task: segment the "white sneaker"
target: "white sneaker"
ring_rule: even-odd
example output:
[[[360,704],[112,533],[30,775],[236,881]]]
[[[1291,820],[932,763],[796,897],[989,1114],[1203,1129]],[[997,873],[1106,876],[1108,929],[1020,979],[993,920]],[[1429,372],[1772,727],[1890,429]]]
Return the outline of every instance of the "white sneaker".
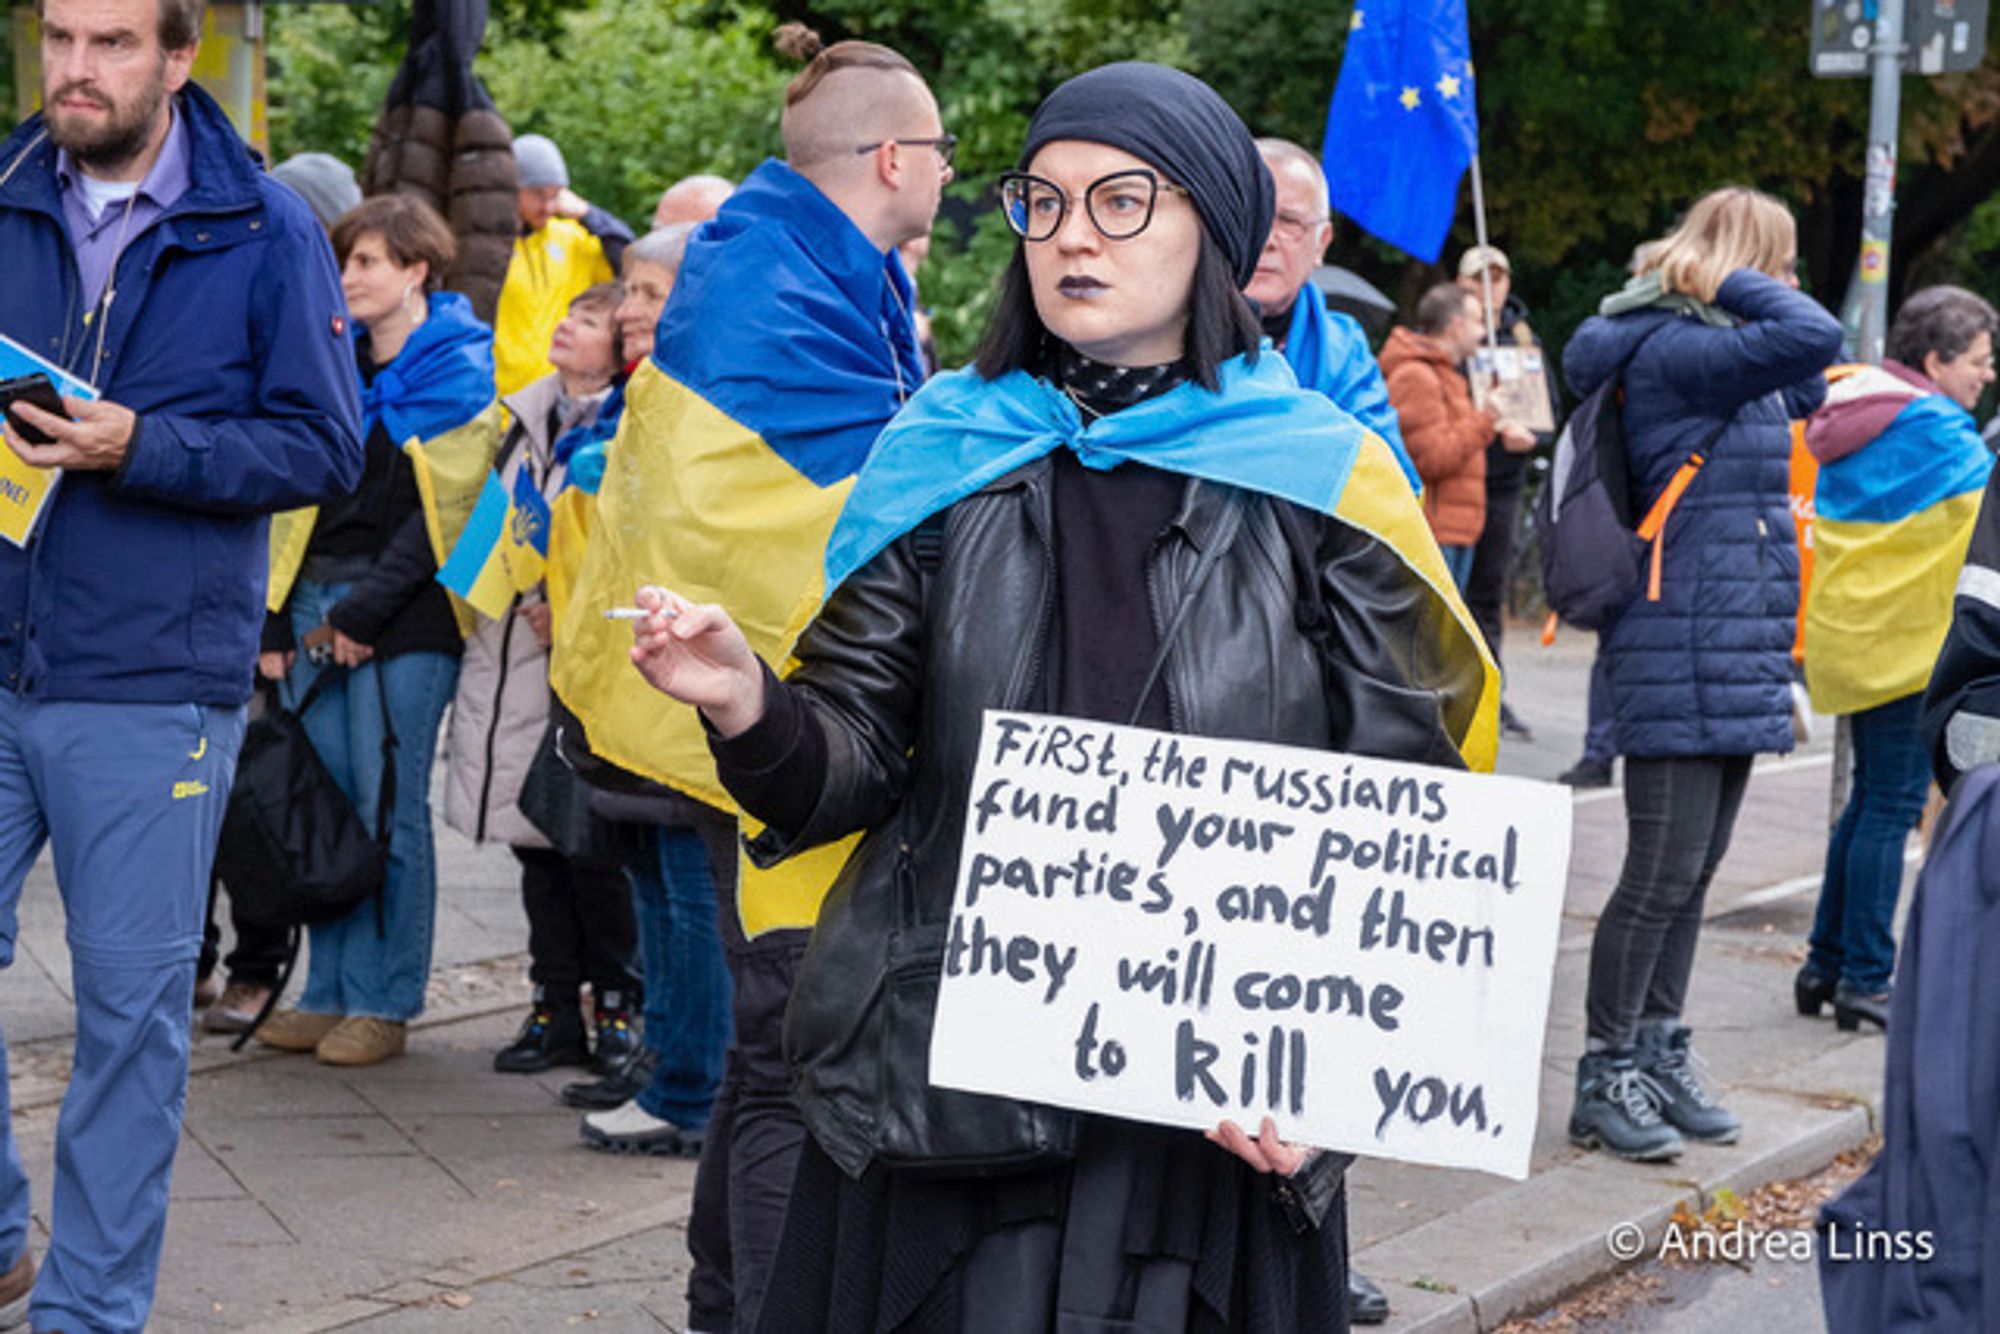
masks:
[[[588,1113],[582,1119],[580,1132],[585,1145],[602,1151],[629,1154],[694,1158],[700,1155],[705,1135],[703,1131],[686,1129],[647,1113],[634,1098],[613,1109]]]

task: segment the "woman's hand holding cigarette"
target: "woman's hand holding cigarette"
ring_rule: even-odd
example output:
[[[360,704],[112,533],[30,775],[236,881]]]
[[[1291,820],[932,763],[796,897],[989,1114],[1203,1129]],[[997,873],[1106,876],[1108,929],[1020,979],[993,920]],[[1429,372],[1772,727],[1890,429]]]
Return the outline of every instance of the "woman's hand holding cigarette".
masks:
[[[666,695],[698,708],[724,738],[736,736],[754,724],[764,712],[763,667],[738,627],[718,604],[694,605],[665,589],[649,585],[640,588],[635,601],[647,617],[634,621],[633,663],[649,683]]]

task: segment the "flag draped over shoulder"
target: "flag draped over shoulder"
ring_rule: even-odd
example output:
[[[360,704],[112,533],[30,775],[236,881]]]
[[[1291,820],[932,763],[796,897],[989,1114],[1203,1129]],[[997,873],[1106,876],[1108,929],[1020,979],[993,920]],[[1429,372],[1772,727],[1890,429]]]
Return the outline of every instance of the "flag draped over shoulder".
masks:
[[[630,377],[578,571],[558,613],[551,684],[585,728],[593,750],[616,765],[724,809],[735,809],[715,774],[697,713],[656,693],[629,664],[630,626],[602,618],[606,608],[630,604],[640,584],[659,583],[695,601],[722,604],[766,662],[781,665],[826,592],[821,575],[826,538],[878,432],[922,378],[911,315],[914,293],[898,259],[875,248],[831,201],[791,169],[773,160],[758,168],[691,240],[649,358]]]
[[[1869,368],[1836,381],[1807,434],[1822,456],[1814,500],[1814,571],[1804,616],[1805,668],[1813,705],[1822,712],[1847,715],[1923,691],[1949,628],[1953,595],[1993,463],[1970,414],[1940,392],[1929,392],[1889,368]],[[1867,427],[1870,414],[1889,423],[1857,450],[1828,458],[1828,436],[1837,436],[1842,417]]]
[[[470,515],[492,463],[501,430],[501,413],[496,403],[491,329],[478,320],[465,296],[442,291],[429,297],[429,317],[412,331],[395,358],[379,369],[362,391],[364,448],[378,427],[412,460],[435,558],[442,564]],[[274,613],[284,606],[309,547],[318,510],[310,508],[277,514],[270,524],[270,577],[267,586],[267,608]]]
[[[926,518],[1055,448],[1069,448],[1087,467],[1109,469],[1130,461],[1286,499],[1368,533],[1391,549],[1429,594],[1425,619],[1448,651],[1478,653],[1486,671],[1478,699],[1448,723],[1467,766],[1490,771],[1497,752],[1499,672],[1459,594],[1402,469],[1384,441],[1322,395],[1302,392],[1287,361],[1268,350],[1253,362],[1241,355],[1221,365],[1213,393],[1192,382],[1086,424],[1072,400],[1047,382],[1017,370],[989,383],[970,369],[933,378],[882,435],[826,548],[829,589]]]
[[[1387,395],[1386,386],[1360,323],[1344,313],[1328,311],[1324,295],[1310,282],[1297,295],[1283,351],[1301,386],[1321,393],[1384,439],[1416,494],[1422,495],[1422,481],[1401,437],[1399,418]]]
[[[1374,235],[1425,261],[1436,262],[1455,214],[1460,180],[1477,150],[1477,124],[1465,0],[1357,0],[1331,105],[1322,153],[1333,206]]]

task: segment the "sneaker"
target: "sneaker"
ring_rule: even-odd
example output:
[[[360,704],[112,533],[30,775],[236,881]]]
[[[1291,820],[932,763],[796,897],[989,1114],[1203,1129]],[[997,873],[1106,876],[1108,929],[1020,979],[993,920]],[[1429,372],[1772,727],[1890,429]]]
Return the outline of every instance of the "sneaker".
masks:
[[[637,1035],[632,1026],[630,1010],[600,1007],[595,1013],[595,1047],[590,1062],[592,1070],[601,1076],[612,1075],[631,1062],[640,1047]]]
[[[315,1050],[320,1062],[331,1065],[355,1067],[373,1065],[403,1054],[406,1046],[406,1023],[364,1016],[350,1016],[342,1020],[321,1039]]]
[[[1508,704],[1503,701],[1500,707],[1500,726],[1504,734],[1516,737],[1524,742],[1531,742],[1535,739],[1532,730],[1516,715]]]
[[[27,1324],[28,1310],[36,1275],[36,1269],[31,1254],[24,1248],[22,1254],[12,1267],[0,1276],[0,1330],[13,1329]]]
[[[1705,1086],[1703,1062],[1691,1051],[1691,1030],[1680,1024],[1646,1026],[1640,1030],[1635,1060],[1636,1067],[1657,1086],[1660,1118],[1688,1139],[1717,1144],[1735,1143],[1741,1132],[1740,1120],[1716,1102]]]
[[[255,1037],[262,1043],[283,1051],[301,1052],[312,1051],[343,1019],[342,1015],[290,1009],[274,1014],[259,1027]]]
[[[526,1018],[514,1042],[494,1055],[493,1068],[500,1073],[538,1073],[557,1066],[582,1066],[590,1060],[581,1014],[574,1008],[563,1011],[538,1007]]]
[[[585,1144],[596,1150],[625,1154],[693,1158],[700,1156],[705,1135],[703,1130],[688,1130],[653,1116],[642,1109],[635,1099],[613,1109],[589,1113],[581,1119],[581,1136]]]
[[[614,1109],[633,1099],[651,1081],[657,1062],[655,1055],[641,1045],[621,1066],[599,1079],[566,1084],[558,1094],[565,1104],[582,1110],[597,1111]]]
[[[1558,776],[1558,782],[1577,788],[1603,788],[1611,786],[1613,779],[1610,763],[1597,762],[1586,757]]]
[[[1684,1144],[1680,1134],[1662,1119],[1660,1105],[1662,1094],[1654,1080],[1636,1066],[1632,1049],[1609,1049],[1586,1053],[1579,1062],[1575,1098],[1568,1130],[1570,1140],[1583,1148],[1603,1148],[1616,1156],[1640,1162],[1670,1161],[1678,1156]]]
[[[202,1024],[205,1031],[218,1034],[233,1034],[247,1031],[260,1013],[272,994],[271,988],[232,980],[208,1010]]]
[[[197,978],[194,991],[193,1005],[196,1010],[205,1009],[213,1005],[224,992],[223,983],[215,976],[211,974]]]

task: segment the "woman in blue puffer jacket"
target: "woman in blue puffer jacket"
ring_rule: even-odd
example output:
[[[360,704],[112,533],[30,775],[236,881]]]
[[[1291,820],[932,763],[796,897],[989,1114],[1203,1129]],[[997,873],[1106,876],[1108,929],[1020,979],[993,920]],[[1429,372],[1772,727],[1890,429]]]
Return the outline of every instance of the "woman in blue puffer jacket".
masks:
[[[1626,756],[1627,853],[1620,879],[1594,934],[1587,998],[1587,1050],[1580,1064],[1569,1135],[1579,1143],[1645,1161],[1674,1158],[1686,1138],[1730,1143],[1741,1127],[1707,1092],[1692,1059],[1682,1013],[1708,886],[1727,848],[1754,754],[1792,748],[1790,671],[1800,579],[1788,498],[1790,420],[1807,415],[1825,396],[1824,370],[1840,352],[1841,328],[1819,305],[1795,290],[1796,226],[1784,204],[1755,190],[1731,186],[1706,195],[1648,256],[1637,277],[1579,328],[1564,354],[1570,386],[1583,395],[1621,375],[1634,513],[1644,515],[1694,453],[1706,457],[1665,525],[1657,596],[1644,592],[1602,631],[1619,751]]]

